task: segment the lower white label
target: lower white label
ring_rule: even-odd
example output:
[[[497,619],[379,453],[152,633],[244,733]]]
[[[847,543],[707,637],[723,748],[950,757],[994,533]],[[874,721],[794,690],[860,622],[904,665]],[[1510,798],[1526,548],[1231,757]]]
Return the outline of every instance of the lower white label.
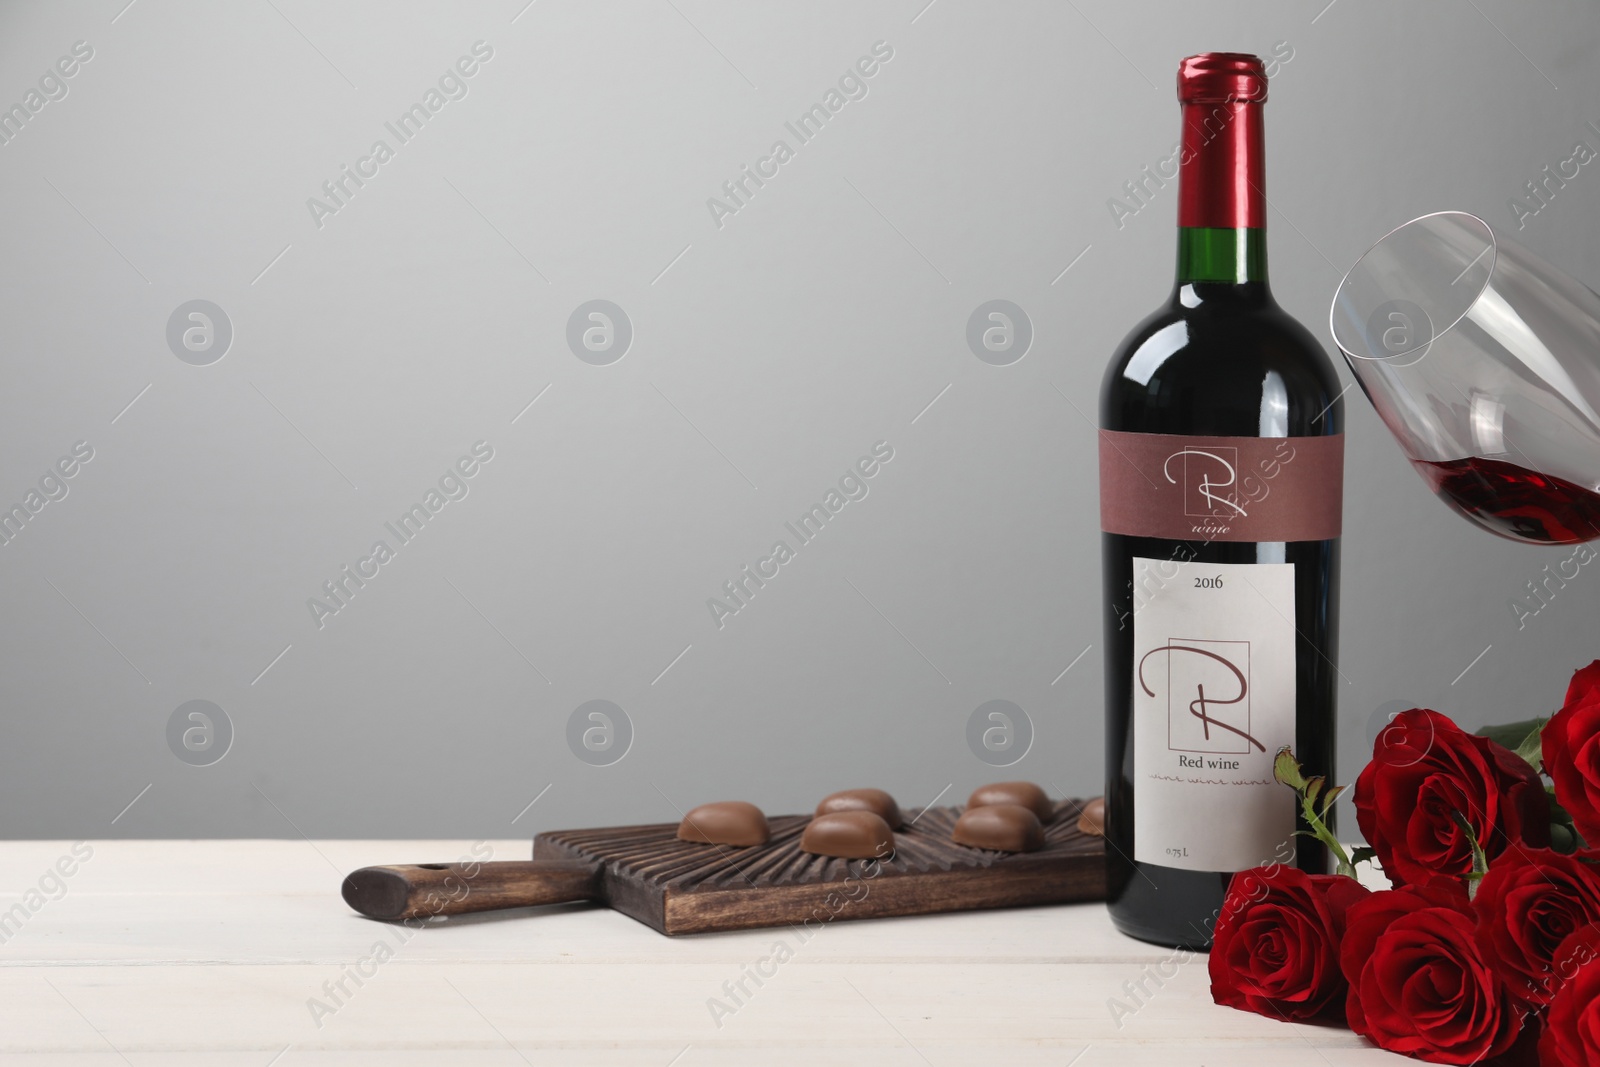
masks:
[[[1134,724],[1135,860],[1196,871],[1236,872],[1280,858],[1295,829],[1294,793],[1273,779],[1273,761],[1280,747],[1295,744],[1296,714],[1294,565],[1286,563],[1207,564],[1135,557],[1132,564],[1138,609],[1134,616]]]

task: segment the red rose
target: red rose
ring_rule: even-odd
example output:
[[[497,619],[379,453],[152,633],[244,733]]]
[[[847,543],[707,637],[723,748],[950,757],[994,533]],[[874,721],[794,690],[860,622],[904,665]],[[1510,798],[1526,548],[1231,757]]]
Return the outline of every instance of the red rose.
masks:
[[[1580,858],[1543,850],[1510,849],[1494,861],[1472,902],[1480,919],[1479,934],[1487,958],[1491,959],[1513,992],[1536,1009],[1547,1004],[1554,992],[1551,971],[1554,956],[1571,933],[1600,921],[1600,871]]]
[[[1472,870],[1471,843],[1454,816],[1464,816],[1486,855],[1492,860],[1515,841],[1538,848],[1550,844],[1548,797],[1537,772],[1515,754],[1489,739],[1466,733],[1445,715],[1426,709],[1411,709],[1401,713],[1377,735],[1373,759],[1356,780],[1354,801],[1359,827],[1395,885],[1426,883],[1434,875],[1464,876]]]
[[[1519,1035],[1522,1016],[1508,988],[1488,963],[1474,935],[1474,916],[1464,888],[1443,878],[1425,886],[1412,886],[1372,894],[1351,906],[1340,954],[1341,966],[1350,986],[1345,1007],[1350,1028],[1385,1049],[1436,1063],[1471,1065],[1510,1050]]]
[[[1538,1048],[1541,1067],[1590,1067],[1600,1060],[1600,927],[1592,925],[1574,933],[1559,949],[1554,965],[1554,977],[1561,985],[1550,1002]]]
[[[1352,903],[1370,895],[1356,880],[1345,876],[1311,875],[1291,866],[1273,865],[1240,872],[1233,876],[1216,927],[1208,964],[1214,1002],[1280,1019],[1308,1019],[1341,1006],[1346,984],[1339,964],[1338,947],[1345,928],[1345,915]]]
[[[1576,828],[1590,845],[1600,846],[1600,659],[1574,673],[1567,692],[1565,704],[1542,730],[1542,752],[1545,769],[1552,777],[1557,800],[1571,815]]]

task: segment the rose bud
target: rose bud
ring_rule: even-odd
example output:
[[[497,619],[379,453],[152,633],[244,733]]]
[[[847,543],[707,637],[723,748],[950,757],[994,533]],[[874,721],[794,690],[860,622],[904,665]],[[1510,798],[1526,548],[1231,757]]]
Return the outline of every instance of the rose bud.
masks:
[[[1504,1053],[1516,1043],[1525,1016],[1503,981],[1487,961],[1474,932],[1475,918],[1464,889],[1459,884],[1440,878],[1426,886],[1415,885],[1372,894],[1350,907],[1340,954],[1341,966],[1349,984],[1345,1014],[1351,1029],[1385,1049],[1435,1063],[1469,1065]]]
[[[1464,732],[1450,718],[1426,708],[1403,711],[1377,735],[1373,759],[1363,770],[1355,783],[1354,800],[1359,827],[1394,885],[1421,884],[1440,874],[1459,878],[1473,871],[1473,837],[1491,861],[1514,842],[1539,848],[1549,845],[1549,802],[1538,773],[1517,755],[1491,740]],[[1458,815],[1471,827],[1471,838],[1458,820]]]
[[[1291,866],[1273,865],[1240,872],[1233,876],[1216,927],[1208,965],[1214,1002],[1274,1018],[1301,1020],[1341,1012],[1346,986],[1339,960],[1339,943],[1345,928],[1345,916],[1351,905],[1370,893],[1351,877],[1309,874]]]
[[[1575,827],[1591,846],[1600,846],[1600,659],[1573,674],[1564,705],[1542,730],[1542,752],[1545,769],[1553,780],[1557,801],[1570,813]]]

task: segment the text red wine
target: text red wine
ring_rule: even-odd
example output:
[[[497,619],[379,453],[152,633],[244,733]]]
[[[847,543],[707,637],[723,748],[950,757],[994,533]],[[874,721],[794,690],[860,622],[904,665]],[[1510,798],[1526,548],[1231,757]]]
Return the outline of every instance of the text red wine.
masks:
[[[1412,461],[1415,467],[1443,500],[1459,513],[1501,537],[1520,541],[1551,544],[1574,544],[1600,538],[1600,494],[1559,477],[1543,474],[1504,461],[1475,457],[1445,462]]]
[[[1257,57],[1213,52],[1183,60],[1178,78],[1184,125],[1180,159],[1178,273],[1170,301],[1133,330],[1118,350],[1103,381],[1100,408],[1101,519],[1103,543],[1109,905],[1115,925],[1132,936],[1167,945],[1208,948],[1230,878],[1238,870],[1278,861],[1324,872],[1326,852],[1313,838],[1299,836],[1295,794],[1272,780],[1271,763],[1279,747],[1292,746],[1308,772],[1333,778],[1338,568],[1343,450],[1339,380],[1313,335],[1278,307],[1267,286],[1262,116],[1267,80]]]

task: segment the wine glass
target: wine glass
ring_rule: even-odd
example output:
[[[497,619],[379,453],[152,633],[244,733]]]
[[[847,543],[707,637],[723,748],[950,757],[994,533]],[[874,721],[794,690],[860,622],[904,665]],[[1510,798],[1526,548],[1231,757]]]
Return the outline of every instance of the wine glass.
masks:
[[[1366,252],[1338,285],[1330,315],[1333,336],[1367,396],[1416,469],[1438,495],[1458,513],[1501,537],[1539,544],[1571,544],[1600,538],[1600,296],[1467,212],[1447,211],[1422,216],[1390,232]]]

